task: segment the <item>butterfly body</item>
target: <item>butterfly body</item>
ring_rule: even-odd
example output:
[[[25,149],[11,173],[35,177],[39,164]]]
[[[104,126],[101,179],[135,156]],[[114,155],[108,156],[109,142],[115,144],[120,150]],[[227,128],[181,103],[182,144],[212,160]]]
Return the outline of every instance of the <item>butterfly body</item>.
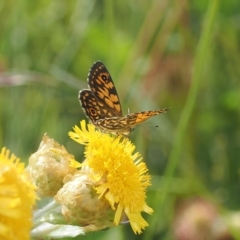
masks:
[[[87,116],[91,121],[94,125],[104,132],[108,132],[113,134],[120,135],[128,136],[135,126],[147,120],[151,117],[167,111],[168,109],[166,108],[154,111],[146,111],[134,113],[130,113],[125,116],[122,115],[121,105],[116,89],[109,73],[103,63],[99,62],[95,62],[89,72],[88,78],[88,82],[90,89],[84,89],[79,92],[79,98],[81,105],[85,112]]]

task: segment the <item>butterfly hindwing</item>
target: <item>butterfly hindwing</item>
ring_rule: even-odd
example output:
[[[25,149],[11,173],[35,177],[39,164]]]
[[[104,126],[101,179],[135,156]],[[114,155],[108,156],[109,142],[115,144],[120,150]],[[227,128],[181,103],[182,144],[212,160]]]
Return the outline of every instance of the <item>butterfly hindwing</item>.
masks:
[[[97,120],[106,118],[106,116],[112,116],[112,113],[110,112],[109,111],[102,102],[99,102],[99,101],[92,92],[93,91],[89,90],[86,89],[79,92],[79,98],[81,105],[85,112],[88,118],[89,118],[94,124]]]

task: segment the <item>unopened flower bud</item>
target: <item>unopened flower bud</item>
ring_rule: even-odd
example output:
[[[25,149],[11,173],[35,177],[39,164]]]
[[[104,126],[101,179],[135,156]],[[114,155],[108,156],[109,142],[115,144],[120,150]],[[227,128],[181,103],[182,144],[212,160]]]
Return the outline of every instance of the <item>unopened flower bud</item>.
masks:
[[[63,185],[63,178],[68,174],[72,174],[76,171],[76,167],[81,166],[74,160],[74,156],[68,153],[64,146],[62,146],[57,142],[50,138],[45,134],[40,145],[38,149],[35,153],[30,156],[29,160],[29,164],[26,169],[27,172],[31,180],[37,187],[37,192],[42,196],[46,197],[54,196],[57,192]]]
[[[105,198],[99,198],[99,194],[97,194],[95,188],[98,184],[92,177],[90,170],[86,170],[87,168],[86,166],[83,170],[75,172],[75,173],[70,179],[70,175],[67,176],[67,181],[64,185],[59,191],[55,197],[55,199],[58,203],[62,204],[62,213],[70,224],[81,226],[88,226],[92,229],[94,225],[94,231],[103,229],[109,227],[116,226],[113,222],[115,213],[108,202]]]

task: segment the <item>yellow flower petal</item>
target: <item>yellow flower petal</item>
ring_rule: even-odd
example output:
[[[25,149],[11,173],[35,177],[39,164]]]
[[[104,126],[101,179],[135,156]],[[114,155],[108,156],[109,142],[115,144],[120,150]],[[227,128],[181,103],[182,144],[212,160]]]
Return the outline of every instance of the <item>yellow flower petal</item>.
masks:
[[[69,134],[70,138],[81,144],[87,144],[90,139],[92,138],[92,134],[94,133],[98,133],[98,137],[99,135],[100,137],[101,133],[95,130],[95,126],[91,124],[88,124],[86,129],[86,124],[85,120],[84,120],[80,122],[80,128],[77,126],[73,127],[74,132],[69,132]],[[94,136],[97,137],[97,135]]]
[[[25,240],[30,239],[30,231],[32,223],[31,221],[32,213],[32,207],[35,203],[36,197],[33,185],[28,181],[24,171],[24,164],[19,162],[19,160],[13,155],[10,156],[10,151],[3,148],[0,153],[0,239],[8,240],[16,239],[20,239]]]

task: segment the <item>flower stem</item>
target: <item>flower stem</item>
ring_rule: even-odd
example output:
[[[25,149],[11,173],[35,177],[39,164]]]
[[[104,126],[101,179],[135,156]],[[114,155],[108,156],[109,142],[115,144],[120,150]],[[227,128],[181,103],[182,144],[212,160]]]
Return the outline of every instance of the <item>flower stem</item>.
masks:
[[[59,204],[57,203],[53,200],[41,209],[40,209],[35,212],[34,211],[33,218],[33,227],[31,228],[36,228],[38,226],[42,224],[41,220],[44,216],[45,214],[49,213],[49,212],[57,209],[60,208]]]

